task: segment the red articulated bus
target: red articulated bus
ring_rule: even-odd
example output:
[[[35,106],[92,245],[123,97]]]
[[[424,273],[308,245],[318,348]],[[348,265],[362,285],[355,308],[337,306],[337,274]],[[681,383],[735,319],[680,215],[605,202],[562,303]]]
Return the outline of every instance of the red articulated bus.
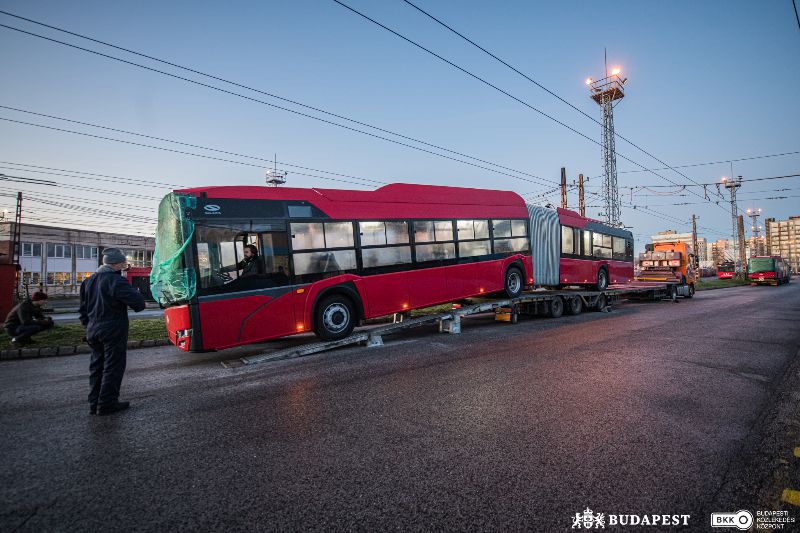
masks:
[[[154,264],[151,280],[153,294],[166,309],[165,314],[169,337],[175,345],[188,352],[221,349],[311,331],[326,340],[344,338],[361,320],[500,291],[514,297],[533,281],[529,235],[529,214],[523,199],[514,192],[423,185],[391,184],[372,191],[246,186],[224,186],[178,190],[166,196],[160,204]],[[244,258],[243,250],[252,243],[260,254],[254,259]]]
[[[534,276],[536,285],[555,287],[576,285],[594,288],[603,292],[611,284],[626,284],[632,281],[634,274],[633,256],[634,250],[633,234],[629,231],[610,226],[568,210],[559,208],[555,210],[536,206],[529,206]]]
[[[717,271],[717,275],[718,279],[733,279],[735,272],[735,263],[727,261],[729,262],[724,262],[718,267]]]

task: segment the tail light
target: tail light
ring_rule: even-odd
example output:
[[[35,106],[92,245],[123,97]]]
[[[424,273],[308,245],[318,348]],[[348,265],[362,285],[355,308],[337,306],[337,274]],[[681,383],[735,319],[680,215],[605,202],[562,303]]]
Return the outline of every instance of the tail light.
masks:
[[[184,349],[188,349],[191,339],[192,329],[185,329],[181,330],[176,330],[175,335],[176,340],[175,343],[179,348]]]

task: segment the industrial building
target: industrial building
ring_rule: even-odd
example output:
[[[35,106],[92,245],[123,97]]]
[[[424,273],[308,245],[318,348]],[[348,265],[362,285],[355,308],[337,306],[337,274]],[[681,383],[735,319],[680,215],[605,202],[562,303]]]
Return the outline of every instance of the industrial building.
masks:
[[[52,296],[76,296],[82,281],[93,273],[101,263],[101,253],[104,248],[113,247],[121,249],[128,259],[132,267],[147,268],[151,267],[155,241],[153,237],[149,237],[31,224],[21,224],[20,235],[19,264],[21,268],[19,279],[21,291],[40,289]],[[0,227],[0,263],[13,263],[13,244],[14,222],[1,222]]]

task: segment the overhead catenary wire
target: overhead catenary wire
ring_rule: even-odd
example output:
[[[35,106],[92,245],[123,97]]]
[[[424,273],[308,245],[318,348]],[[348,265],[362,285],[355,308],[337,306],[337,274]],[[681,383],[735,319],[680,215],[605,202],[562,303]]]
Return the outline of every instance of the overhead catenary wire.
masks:
[[[529,76],[458,31],[438,18],[418,6],[409,0],[403,0],[404,2],[480,50],[535,85],[582,115],[588,118],[603,128],[603,124],[595,118],[585,112]],[[676,169],[680,167],[670,165],[624,136],[615,131],[614,136],[622,140],[665,166],[664,168],[639,170],[639,172],[658,170],[670,170],[695,183],[697,182]],[[341,5],[345,5],[338,0],[333,0]]]
[[[163,151],[178,154],[240,165],[262,169],[265,166],[256,164],[213,156],[195,153],[164,147],[109,137],[73,130],[23,121],[16,120],[5,117],[0,117],[0,121],[3,121],[65,133],[73,134],[103,140]],[[362,186],[366,184],[341,179],[293,171],[294,174],[302,175],[316,178]]]
[[[210,147],[145,134],[126,130],[57,116],[3,105],[0,105],[0,109],[5,109],[32,115],[110,131],[185,146],[243,158],[256,160],[273,164],[278,164],[284,166],[328,174],[368,182],[380,184],[385,184],[388,182],[370,178],[366,178],[325,170],[318,169],[256,156],[238,153]]]
[[[413,40],[405,36],[363,13],[346,4],[340,0],[331,0],[334,2],[407,42],[433,56],[482,83],[501,93],[545,117],[595,144],[602,147],[602,143],[592,138],[521,99],[513,95],[507,91],[436,53]],[[668,182],[674,184],[675,182],[623,154],[616,152],[618,156]],[[647,154],[651,157],[663,165],[668,165],[654,156]],[[687,179],[692,179],[679,172],[678,173]],[[693,192],[691,192],[702,199],[703,196]]]
[[[450,156],[370,132],[269,102],[196,80],[158,69],[53,38],[1,23],[0,27],[89,53],[213,90],[334,126],[464,164],[524,181],[544,183],[556,183],[556,181],[540,177],[528,172],[522,171],[437,145],[353,119],[281,97],[267,92],[160,59],[40,22],[0,10],[0,13],[36,24],[136,55],[242,88],[331,116],[426,146],[483,163],[482,165]],[[517,174],[511,174],[496,169],[504,169]],[[496,168],[485,167],[486,163]],[[521,177],[528,176],[533,179]]]

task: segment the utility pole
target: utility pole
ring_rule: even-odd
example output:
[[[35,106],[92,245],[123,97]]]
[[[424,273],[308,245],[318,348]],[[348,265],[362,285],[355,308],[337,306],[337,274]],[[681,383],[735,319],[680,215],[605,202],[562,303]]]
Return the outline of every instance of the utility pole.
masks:
[[[567,194],[567,190],[566,171],[565,167],[561,167],[560,197],[560,206],[563,210],[568,208]]]
[[[618,227],[622,226],[620,218],[621,205],[617,179],[614,124],[613,117],[613,108],[616,102],[624,98],[624,85],[628,80],[620,78],[620,68],[614,67],[609,75],[606,65],[605,77],[597,81],[587,78],[586,83],[590,88],[590,97],[601,107],[603,118],[602,143],[604,174],[604,197],[605,219],[608,224]]]
[[[756,256],[763,255],[761,247],[760,225],[759,227],[758,219],[761,214],[762,210],[761,208],[753,209],[748,208],[746,211],[748,216],[752,219],[751,229],[754,241],[753,246],[752,255]]]
[[[741,187],[742,177],[728,179],[727,177],[723,176],[722,181],[723,185],[730,191],[730,199],[732,223],[732,233],[734,248],[734,262],[737,262],[737,243],[744,238],[736,238],[739,236],[738,213],[738,209],[736,197],[736,192],[739,187]],[[742,264],[737,264],[736,269],[737,273],[741,273]],[[741,256],[741,250],[738,255]]]
[[[583,174],[579,174],[578,181],[578,190],[579,212],[580,216],[585,217],[585,208],[584,185],[584,178]]]
[[[694,266],[696,272],[699,268],[699,258],[697,232],[696,221],[696,217],[693,213],[692,218],[692,247],[694,255]]]
[[[19,265],[21,250],[21,228],[22,206],[22,192],[18,192],[17,197],[15,217],[12,248],[12,264],[16,265],[17,270],[16,272],[15,287],[16,301],[21,300],[20,287],[20,274]]]
[[[739,259],[738,257],[741,267],[738,272],[740,277],[744,278],[745,266],[746,262],[745,235],[744,224],[742,215],[738,215],[737,219],[738,225]]]

